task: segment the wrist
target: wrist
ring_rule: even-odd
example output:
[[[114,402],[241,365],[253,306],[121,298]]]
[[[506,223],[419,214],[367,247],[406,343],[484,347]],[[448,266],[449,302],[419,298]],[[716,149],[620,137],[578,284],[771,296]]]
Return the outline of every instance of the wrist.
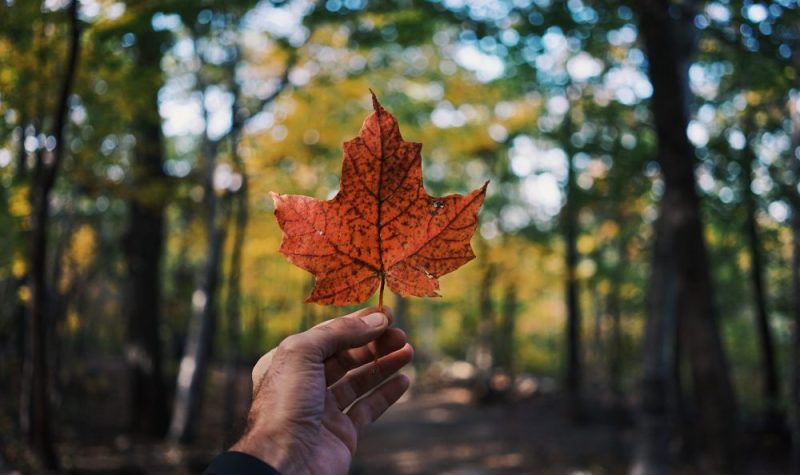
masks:
[[[299,473],[298,466],[298,458],[292,452],[288,444],[282,443],[279,437],[266,433],[261,433],[257,431],[250,431],[241,437],[230,449],[231,450],[248,454],[261,460],[271,466],[283,475],[290,475]]]

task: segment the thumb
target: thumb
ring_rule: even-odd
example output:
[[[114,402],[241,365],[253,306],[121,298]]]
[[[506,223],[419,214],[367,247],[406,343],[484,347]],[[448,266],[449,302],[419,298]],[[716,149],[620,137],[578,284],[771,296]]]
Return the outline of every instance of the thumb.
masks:
[[[311,358],[318,363],[341,351],[365,345],[383,334],[388,327],[389,321],[386,315],[380,312],[376,312],[362,317],[339,317],[295,336],[291,346],[296,346],[297,353]]]

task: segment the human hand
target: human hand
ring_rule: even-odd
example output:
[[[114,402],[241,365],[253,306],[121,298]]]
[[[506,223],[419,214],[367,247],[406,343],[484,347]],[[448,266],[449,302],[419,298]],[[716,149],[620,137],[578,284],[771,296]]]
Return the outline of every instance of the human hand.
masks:
[[[410,381],[403,375],[391,376],[412,360],[413,350],[402,330],[390,328],[391,314],[385,307],[385,314],[379,313],[375,307],[369,307],[346,316],[327,321],[305,332],[288,337],[276,348],[264,355],[253,368],[253,401],[248,415],[246,432],[231,450],[247,453],[268,463],[285,475],[302,474],[346,474],[356,449],[358,436],[406,391]],[[386,382],[366,397],[362,397],[384,381]]]

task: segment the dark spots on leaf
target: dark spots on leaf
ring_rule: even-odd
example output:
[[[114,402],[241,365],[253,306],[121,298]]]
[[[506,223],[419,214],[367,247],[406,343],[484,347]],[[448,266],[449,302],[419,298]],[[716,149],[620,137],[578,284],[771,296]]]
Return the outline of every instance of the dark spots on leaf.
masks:
[[[483,201],[485,187],[463,196],[454,194],[440,199],[428,196],[422,185],[420,144],[404,142],[395,118],[380,106],[380,112],[369,115],[357,138],[345,143],[340,194],[333,200],[323,201],[301,196],[280,195],[275,201],[275,215],[284,234],[280,250],[292,262],[316,275],[316,285],[307,301],[339,305],[364,302],[378,287],[381,277],[385,275],[390,289],[401,295],[438,296],[438,277],[454,270],[474,257],[469,242],[477,223],[477,214]]]

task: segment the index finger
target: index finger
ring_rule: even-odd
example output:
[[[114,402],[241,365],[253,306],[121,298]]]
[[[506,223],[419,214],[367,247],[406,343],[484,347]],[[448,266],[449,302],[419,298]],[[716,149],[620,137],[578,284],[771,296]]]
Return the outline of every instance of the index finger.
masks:
[[[253,387],[253,394],[256,393],[264,376],[270,368],[277,347],[270,350],[259,359],[254,366],[251,374]],[[339,318],[361,318],[373,313],[378,312],[378,307],[374,306],[370,306],[356,311]],[[390,326],[393,321],[393,315],[390,307],[383,305],[383,313],[387,316]],[[333,318],[316,325],[312,329],[329,324],[336,319]]]

